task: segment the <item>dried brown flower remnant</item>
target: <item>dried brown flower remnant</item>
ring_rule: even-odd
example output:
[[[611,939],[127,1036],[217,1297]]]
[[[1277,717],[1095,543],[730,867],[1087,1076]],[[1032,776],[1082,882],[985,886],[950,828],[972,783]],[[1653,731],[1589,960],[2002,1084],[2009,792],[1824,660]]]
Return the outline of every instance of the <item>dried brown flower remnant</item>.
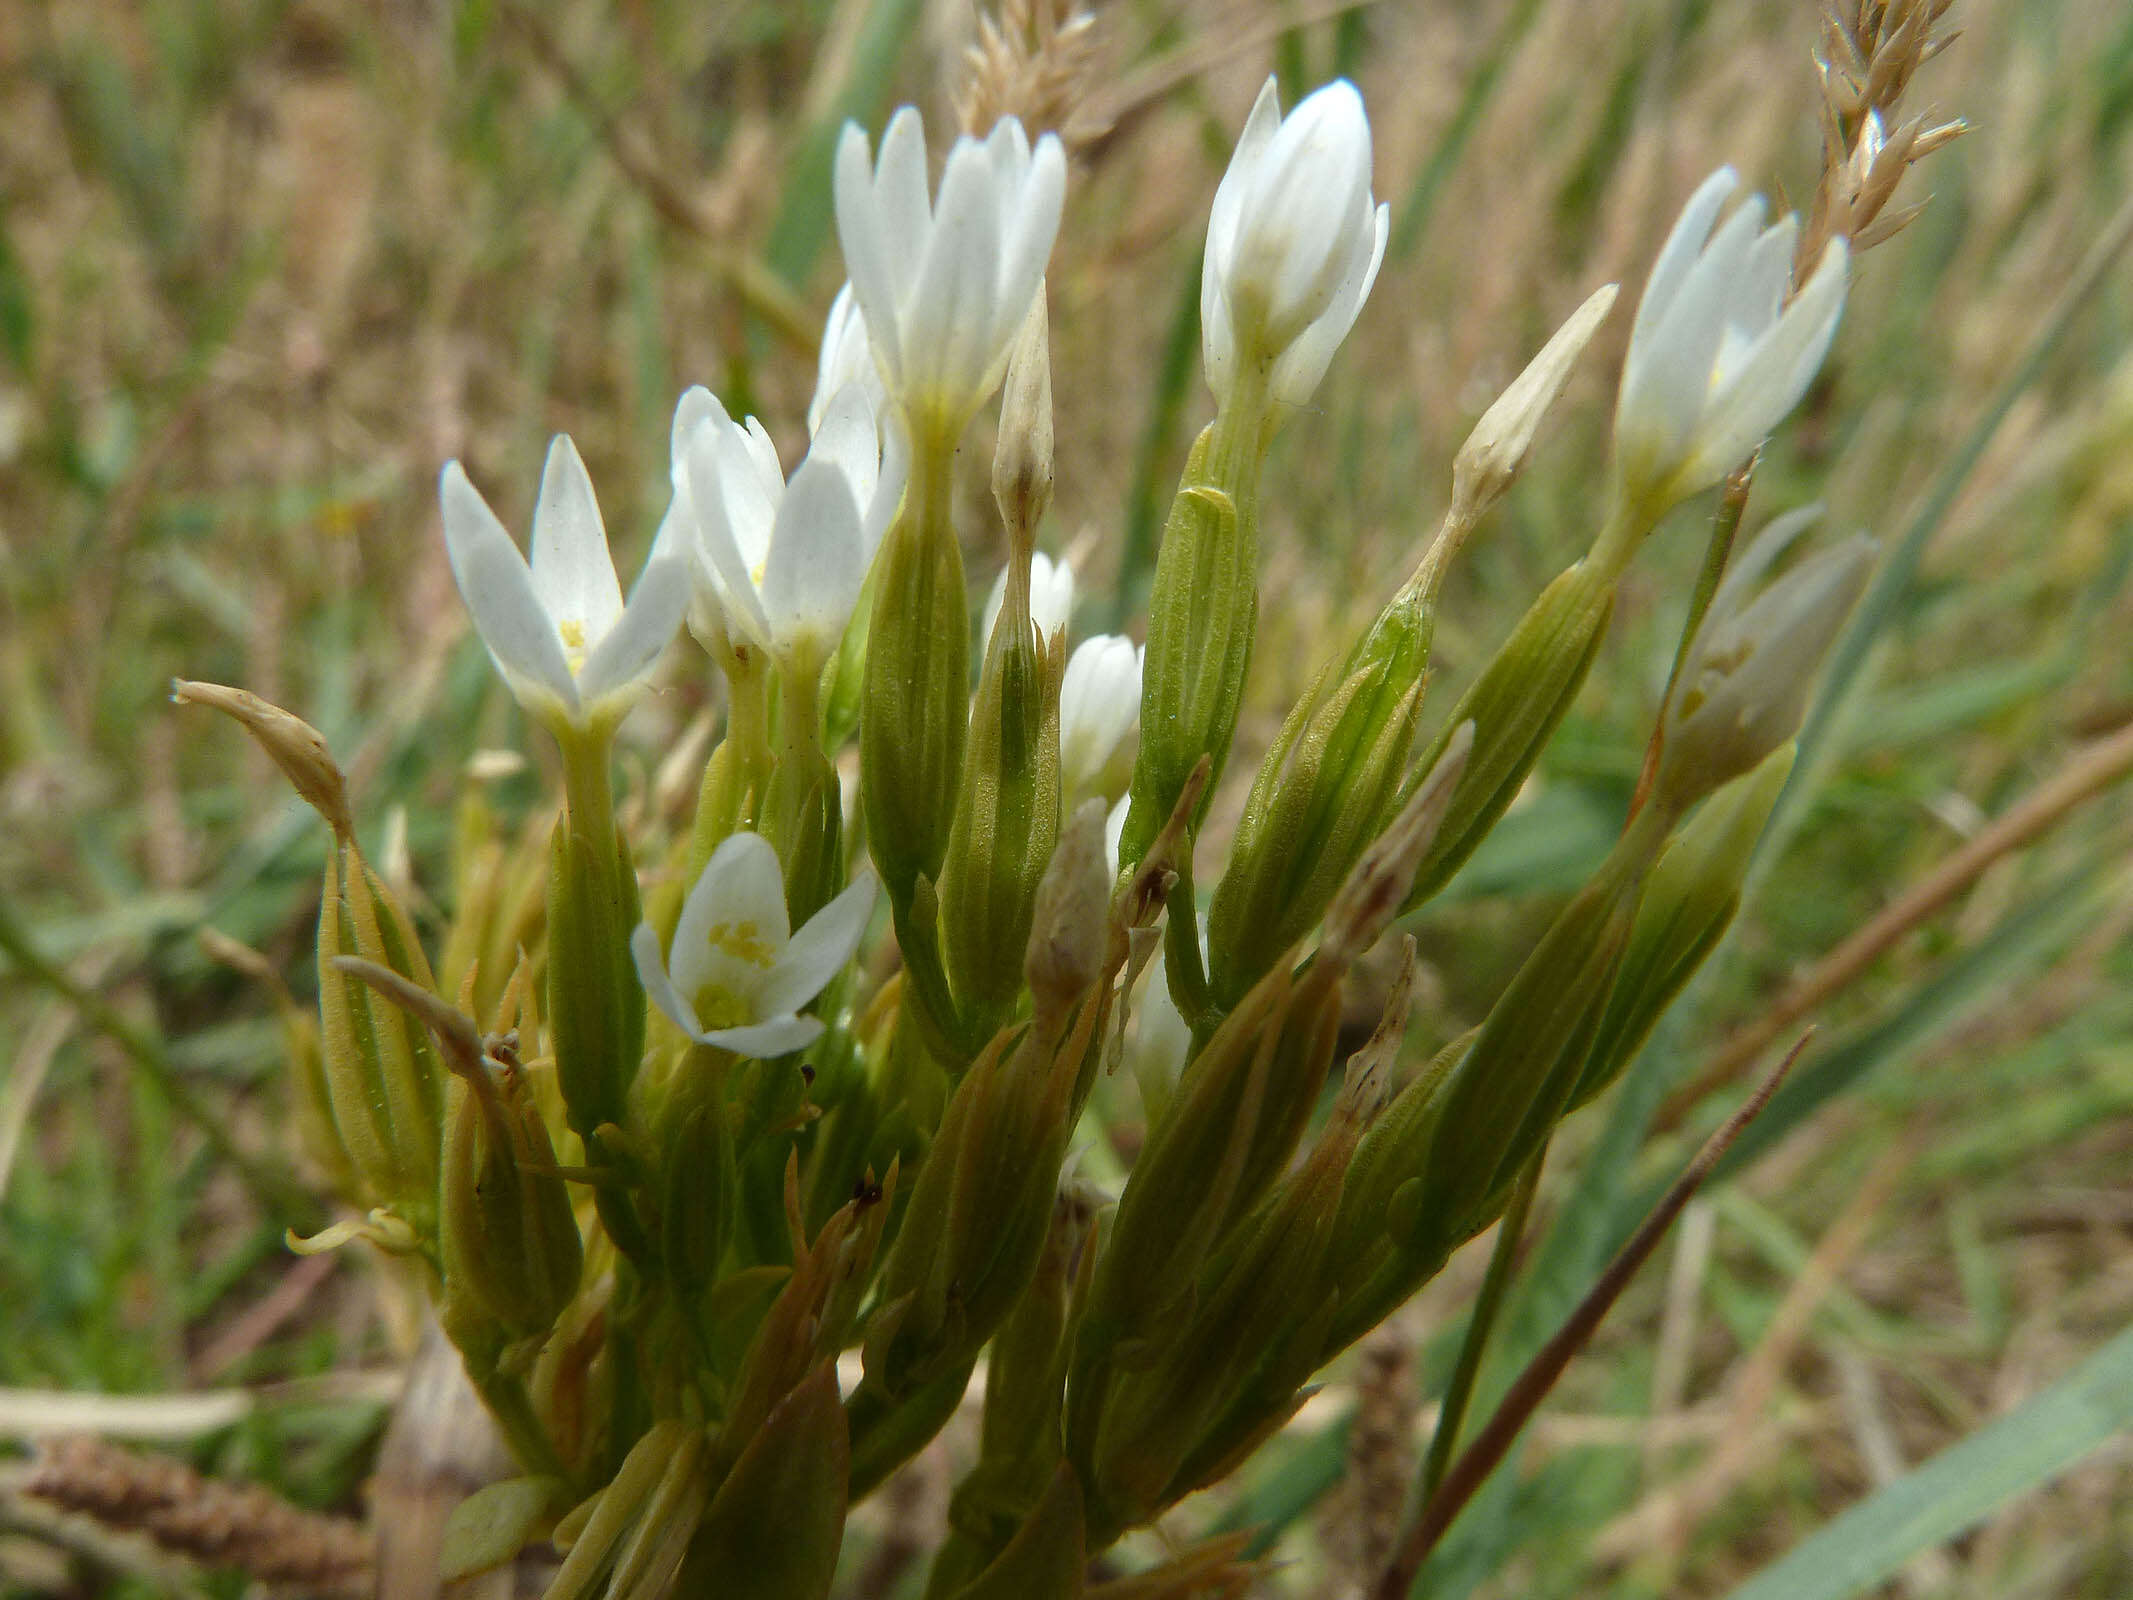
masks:
[[[43,1449],[22,1486],[21,1493],[95,1521],[110,1531],[142,1535],[160,1550],[207,1567],[238,1570],[284,1593],[309,1597],[362,1596],[370,1591],[373,1547],[368,1533],[355,1521],[298,1510],[261,1487],[207,1479],[175,1460],[130,1452],[89,1435],[55,1439]]]
[[[1043,131],[1057,132],[1072,154],[1101,136],[1107,129],[1089,115],[1094,102],[1090,92],[1100,53],[1101,38],[1096,16],[1075,0],[1004,0],[995,12],[979,12],[977,41],[967,50],[967,72],[955,102],[964,129],[982,138],[1002,116],[1018,116],[1033,140]]]
[[[1823,8],[1821,46],[1815,58],[1822,91],[1823,169],[1809,223],[1800,236],[1794,262],[1795,281],[1818,260],[1829,237],[1848,237],[1855,252],[1882,242],[1906,226],[1923,208],[1919,203],[1886,210],[1906,170],[1968,130],[1962,119],[1933,123],[1925,113],[1897,122],[1894,117],[1916,71],[1957,36],[1941,26],[1954,0],[1835,0]]]

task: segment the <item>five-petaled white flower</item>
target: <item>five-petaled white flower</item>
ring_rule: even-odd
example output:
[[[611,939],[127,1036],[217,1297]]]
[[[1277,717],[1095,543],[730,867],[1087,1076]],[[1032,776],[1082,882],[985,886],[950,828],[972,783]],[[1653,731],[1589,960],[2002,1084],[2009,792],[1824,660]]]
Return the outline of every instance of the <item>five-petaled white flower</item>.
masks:
[[[1308,401],[1358,315],[1383,258],[1390,212],[1372,199],[1372,137],[1361,97],[1351,82],[1340,79],[1310,94],[1284,119],[1271,76],[1254,105],[1212,203],[1200,298],[1207,381],[1225,403],[1244,364],[1266,365],[1271,399],[1295,407]]]
[[[589,477],[570,437],[558,434],[550,446],[535,511],[529,563],[455,459],[446,465],[439,481],[444,534],[453,575],[479,634],[513,691],[527,710],[553,726],[583,728],[620,715],[646,680],[682,620],[690,589],[673,517],[663,523],[637,583],[625,605]]]
[[[1010,347],[1043,277],[1060,219],[1066,175],[1064,152],[1056,136],[1046,133],[1032,149],[1019,121],[1004,117],[983,142],[964,135],[949,152],[935,203],[929,203],[924,129],[917,109],[905,106],[890,119],[876,162],[864,131],[848,124],[837,152],[834,176],[835,213],[853,290],[888,390],[903,406],[915,432],[952,439],[1001,380]]]
[[[1706,179],[1686,205],[1653,265],[1633,326],[1618,398],[1614,440],[1624,494],[1652,515],[1712,484],[1741,463],[1797,403],[1823,361],[1844,306],[1849,251],[1845,239],[1833,237],[1806,283],[1786,305],[1797,227],[1792,215],[1765,229],[1763,197],[1752,196],[1712,233],[1717,214],[1739,182],[1731,168],[1723,167]]]
[[[1082,641],[1067,662],[1060,691],[1060,753],[1063,788],[1069,797],[1111,792],[1121,775],[1116,769],[1140,718],[1144,650],[1122,635],[1100,635]]]
[[[1875,543],[1861,534],[1813,555],[1750,597],[1763,574],[1822,512],[1816,505],[1774,520],[1739,559],[1715,593],[1682,668],[1677,696],[1668,713],[1658,785],[1685,801],[1749,770],[1796,732],[1821,660],[1861,593],[1873,564]]]
[[[674,431],[678,478],[686,490],[698,588],[712,596],[727,625],[795,671],[815,671],[843,633],[864,582],[869,563],[902,488],[902,462],[895,451],[885,464],[872,409],[863,385],[848,384],[827,403],[808,455],[787,482],[770,436],[753,416],[736,425],[708,390],[694,387],[681,398]]]
[[[669,953],[662,961],[658,932],[648,921],[637,926],[630,945],[640,979],[651,1001],[692,1040],[747,1056],[767,1059],[806,1047],[824,1030],[821,1020],[798,1012],[824,988],[852,956],[866,927],[876,894],[876,879],[865,871],[794,933],[790,931],[782,877],[775,850],[761,835],[744,832],[731,835],[719,845],[683,904]]]

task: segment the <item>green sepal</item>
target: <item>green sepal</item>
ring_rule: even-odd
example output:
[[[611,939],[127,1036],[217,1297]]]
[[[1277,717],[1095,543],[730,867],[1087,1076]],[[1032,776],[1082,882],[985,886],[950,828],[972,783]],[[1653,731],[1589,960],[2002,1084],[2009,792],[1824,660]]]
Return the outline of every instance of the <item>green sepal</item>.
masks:
[[[557,1074],[571,1128],[587,1139],[601,1124],[627,1125],[628,1092],[643,1055],[646,1005],[628,944],[641,915],[637,882],[626,840],[613,822],[604,745],[588,741],[588,748],[565,751],[570,797],[552,835],[548,911],[547,1018]]]
[[[940,881],[940,928],[943,959],[960,1022],[972,1033],[988,1035],[1009,1020],[1023,986],[1023,960],[1029,937],[1037,890],[1058,840],[1060,827],[1059,691],[1065,653],[1037,644],[1029,630],[1013,630],[1002,619],[989,643],[971,719],[961,794]]]
[[[1431,634],[1431,615],[1420,592],[1403,591],[1292,711],[1261,765],[1233,838],[1228,865],[1208,911],[1208,975],[1216,1005],[1228,1009],[1288,949],[1311,930],[1361,854],[1389,820],[1415,736]]]
[[[952,1592],[954,1600],[1077,1600],[1083,1591],[1085,1565],[1084,1532],[1081,1493],[1073,1470],[1061,1463],[1025,1521],[997,1557],[970,1582]]]
[[[1452,710],[1401,796],[1403,800],[1431,769],[1455,730],[1470,720],[1475,726],[1472,748],[1448,807],[1402,909],[1412,911],[1444,887],[1497,823],[1525,781],[1583,683],[1605,633],[1613,602],[1613,583],[1601,567],[1583,561],[1558,575],[1534,602],[1490,663]]]
[[[1791,772],[1796,747],[1790,742],[1767,757],[1757,768],[1713,795],[1674,836],[1652,869],[1607,1010],[1599,1025],[1588,1062],[1567,1109],[1576,1110],[1610,1086],[1639,1051],[1666,1010],[1716,946],[1736,914],[1756,844]]]
[[[711,1499],[673,1590],[684,1595],[718,1595],[723,1600],[818,1600],[830,1592],[845,1523],[851,1449],[832,1362],[817,1365],[763,1421]]]

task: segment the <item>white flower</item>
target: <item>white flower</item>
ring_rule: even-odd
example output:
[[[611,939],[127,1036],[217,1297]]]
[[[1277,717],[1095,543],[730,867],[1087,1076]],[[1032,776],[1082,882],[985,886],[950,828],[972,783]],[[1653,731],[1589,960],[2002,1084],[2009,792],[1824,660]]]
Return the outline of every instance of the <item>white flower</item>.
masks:
[[[442,470],[440,490],[444,535],[453,575],[478,632],[514,693],[530,712],[552,724],[582,728],[625,711],[677,629],[689,599],[689,585],[674,518],[664,521],[636,585],[625,606],[594,493],[580,456],[568,435],[558,435],[550,446],[533,520],[530,564],[455,459]]]
[[[1032,150],[1019,122],[1005,117],[984,141],[960,137],[948,155],[936,204],[929,203],[923,126],[918,111],[905,106],[889,122],[876,163],[863,130],[848,124],[837,153],[834,177],[835,214],[853,289],[888,390],[918,425],[954,436],[1001,380],[1008,351],[1042,279],[1058,227],[1066,177],[1064,150],[1049,133]]]
[[[1060,692],[1060,747],[1062,783],[1068,796],[1108,791],[1116,762],[1139,722],[1144,652],[1129,639],[1114,634],[1089,638],[1076,647],[1066,666]]]
[[[1833,237],[1808,281],[1786,306],[1797,220],[1789,215],[1765,229],[1763,197],[1752,196],[1712,233],[1717,214],[1739,181],[1729,167],[1707,178],[1684,208],[1652,268],[1634,323],[1620,387],[1615,428],[1617,457],[1626,494],[1656,512],[1714,483],[1742,462],[1796,404],[1823,361],[1841,314],[1847,285],[1847,244]]]
[[[796,932],[790,933],[781,871],[774,848],[757,833],[732,834],[719,845],[683,904],[669,954],[662,961],[658,933],[648,921],[637,926],[630,945],[641,982],[653,1003],[693,1040],[752,1057],[769,1058],[806,1047],[824,1030],[821,1020],[797,1014],[840,971],[856,949],[872,910],[877,881],[865,871]]]
[[[1071,565],[1064,557],[1056,561],[1041,552],[1032,554],[1030,589],[1030,612],[1032,622],[1041,639],[1048,639],[1067,625],[1071,615],[1076,583]],[[991,589],[983,615],[981,639],[989,641],[1004,603],[1008,572],[1003,569]]]
[[[865,390],[877,423],[887,417],[890,409],[885,387],[870,344],[866,322],[849,281],[838,291],[826,319],[820,346],[817,387],[810,402],[807,418],[810,436],[820,431],[830,400],[849,385],[857,383]]]
[[[1775,519],[1738,561],[1715,593],[1683,666],[1676,698],[1668,712],[1659,784],[1683,803],[1752,768],[1797,731],[1820,662],[1865,586],[1875,553],[1874,541],[1859,535],[1811,557],[1749,599],[1749,591],[1796,537],[1821,515],[1817,506]]]
[[[1241,364],[1270,363],[1269,396],[1280,405],[1299,406],[1308,401],[1358,315],[1382,261],[1389,221],[1388,208],[1373,202],[1371,133],[1361,97],[1351,82],[1339,79],[1306,97],[1285,120],[1271,76],[1255,104],[1213,201],[1203,267],[1201,302],[1204,362],[1218,400],[1227,401]]]
[[[873,414],[863,387],[852,383],[838,392],[826,407],[808,455],[787,483],[772,440],[753,416],[736,425],[709,391],[696,387],[683,396],[675,418],[676,478],[685,493],[699,588],[708,590],[729,628],[796,670],[813,671],[842,635],[902,483],[901,459],[883,461]]]

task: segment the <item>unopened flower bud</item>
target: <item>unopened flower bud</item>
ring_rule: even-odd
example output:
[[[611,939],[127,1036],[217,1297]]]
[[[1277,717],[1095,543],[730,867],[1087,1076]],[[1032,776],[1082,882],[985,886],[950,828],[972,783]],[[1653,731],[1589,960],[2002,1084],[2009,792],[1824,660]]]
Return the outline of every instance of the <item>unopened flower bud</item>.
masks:
[[[1448,523],[1469,526],[1507,492],[1522,467],[1543,418],[1559,396],[1577,362],[1612,308],[1619,286],[1606,283],[1585,300],[1479,419],[1454,459],[1452,501]]]
[[[1085,995],[1098,978],[1106,950],[1111,883],[1104,843],[1104,809],[1101,801],[1092,799],[1077,807],[1063,829],[1037,891],[1024,969],[1040,1031],[1058,1020]]]
[[[992,492],[1012,540],[1027,541],[1048,509],[1053,492],[1053,423],[1047,311],[1044,285],[1040,282],[1008,358],[992,474]]]
[[[1654,794],[1678,810],[1755,766],[1796,732],[1821,660],[1863,590],[1874,560],[1875,543],[1860,535],[1811,557],[1749,600],[1748,589],[1796,530],[1774,524],[1717,591],[1684,663],[1675,700],[1669,711]]]

